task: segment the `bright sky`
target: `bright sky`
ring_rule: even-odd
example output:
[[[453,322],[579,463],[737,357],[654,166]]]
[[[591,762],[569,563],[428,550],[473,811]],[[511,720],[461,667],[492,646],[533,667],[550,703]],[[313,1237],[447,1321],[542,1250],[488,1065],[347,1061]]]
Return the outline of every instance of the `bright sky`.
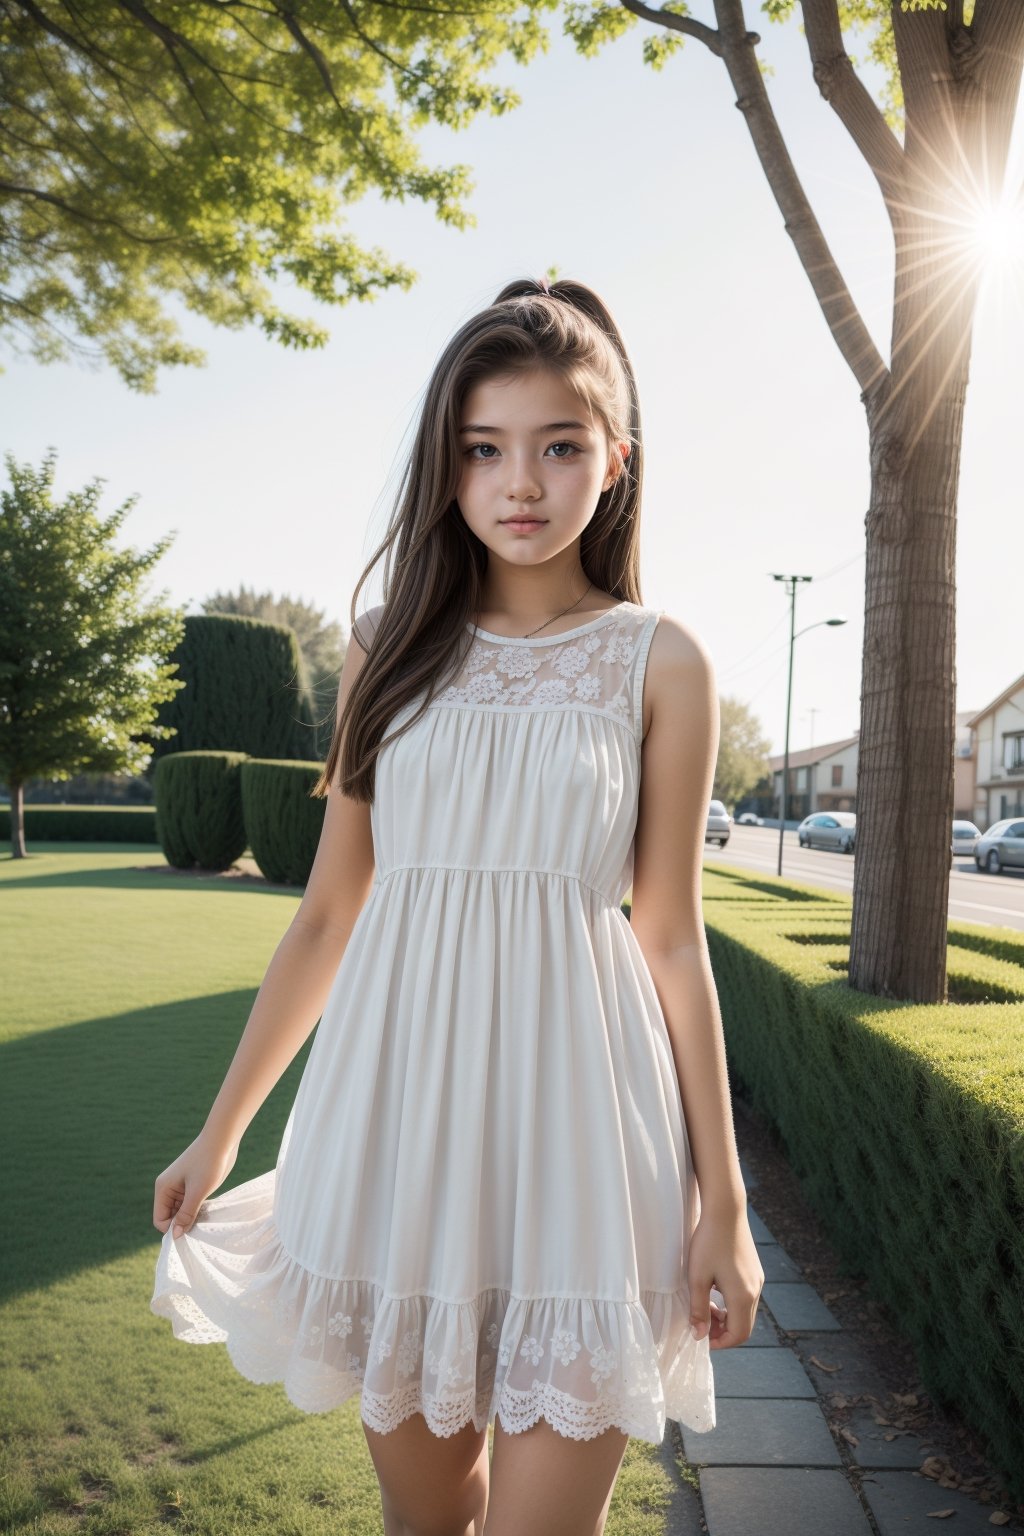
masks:
[[[723,65],[694,39],[658,74],[641,64],[642,25],[591,60],[555,34],[549,53],[524,70],[505,60],[493,76],[522,93],[523,105],[503,118],[482,118],[461,134],[431,127],[420,139],[427,162],[473,165],[475,230],[446,231],[423,206],[366,200],[349,209],[351,226],[365,246],[379,245],[421,273],[412,290],[333,310],[290,292],[289,304],[329,326],[331,343],[318,353],[290,353],[257,334],[219,331],[175,305],[188,339],[208,351],[209,366],[163,374],[156,396],[134,396],[112,373],[4,359],[2,448],[37,465],[50,444],[58,450],[57,493],[103,478],[102,515],[137,495],[119,538],[140,550],[177,531],[149,586],[195,613],[204,595],[241,584],[310,601],[347,628],[353,585],[382,534],[425,382],[448,335],[512,278],[539,275],[550,265],[598,290],[617,319],[638,372],[647,454],[641,547],[643,602],[676,615],[702,636],[714,659],[720,693],[750,703],[777,753],[784,737],[788,603],[775,571],[813,576],[797,593],[796,629],[842,615],[845,627],[816,627],[796,642],[791,749],[837,739],[858,729],[864,596],[864,520],[869,490],[866,425],[857,385],[835,346],[762,172]],[[1024,271],[985,288],[974,337],[959,497],[957,709],[978,710],[1024,670],[1015,562],[1021,548]],[[813,82],[798,23],[777,26],[747,7],[774,73],[767,87],[801,179],[878,349],[888,361],[893,257],[888,225],[872,176]],[[1018,112],[1012,163],[1022,182],[1022,114]],[[379,567],[363,594],[366,605],[380,600]]]

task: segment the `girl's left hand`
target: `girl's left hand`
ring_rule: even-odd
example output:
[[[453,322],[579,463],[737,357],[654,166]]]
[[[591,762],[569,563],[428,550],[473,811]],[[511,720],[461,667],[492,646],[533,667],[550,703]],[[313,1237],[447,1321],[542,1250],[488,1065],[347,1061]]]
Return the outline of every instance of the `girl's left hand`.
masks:
[[[746,1342],[753,1330],[757,1307],[765,1276],[750,1229],[745,1207],[733,1213],[722,1213],[703,1207],[690,1241],[687,1269],[691,1303],[691,1324],[698,1339],[709,1336],[711,1350],[734,1347]],[[721,1295],[726,1305],[720,1306],[711,1300],[712,1285]]]

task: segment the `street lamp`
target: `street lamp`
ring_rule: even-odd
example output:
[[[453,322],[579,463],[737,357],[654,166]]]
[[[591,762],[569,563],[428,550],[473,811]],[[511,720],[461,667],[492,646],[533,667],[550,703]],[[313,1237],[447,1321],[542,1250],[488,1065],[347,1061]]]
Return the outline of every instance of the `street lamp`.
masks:
[[[796,638],[819,625],[837,626],[847,623],[846,617],[836,617],[815,622],[794,634],[796,582],[811,581],[812,577],[771,573],[774,579],[787,583],[791,607],[788,675],[784,753],[784,760],[779,800],[779,837],[777,873],[781,878],[788,784],[789,762],[789,743],[794,643]]]

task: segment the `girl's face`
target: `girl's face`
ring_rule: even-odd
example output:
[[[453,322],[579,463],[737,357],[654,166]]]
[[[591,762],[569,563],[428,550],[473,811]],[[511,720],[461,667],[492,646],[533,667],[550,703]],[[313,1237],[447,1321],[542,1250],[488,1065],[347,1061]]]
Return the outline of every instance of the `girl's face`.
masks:
[[[516,565],[548,560],[578,539],[593,516],[599,496],[621,472],[625,443],[611,445],[599,417],[591,420],[586,404],[555,372],[542,368],[523,374],[493,377],[475,385],[467,394],[460,424],[462,470],[456,497],[464,520],[493,554]],[[536,519],[530,526],[515,526],[515,517]]]

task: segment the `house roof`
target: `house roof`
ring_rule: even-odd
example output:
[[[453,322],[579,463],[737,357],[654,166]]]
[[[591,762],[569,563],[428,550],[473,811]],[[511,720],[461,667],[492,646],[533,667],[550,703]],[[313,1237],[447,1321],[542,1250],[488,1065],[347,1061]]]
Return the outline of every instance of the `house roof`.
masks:
[[[859,735],[855,734],[847,738],[804,749],[789,752],[789,767],[791,768],[813,764],[831,757],[857,743]],[[769,760],[771,769],[781,771],[784,763],[784,753],[770,755]]]
[[[1024,690],[1024,673],[998,696],[982,709],[968,719],[966,723],[973,727],[983,718],[994,711],[1015,693],[1020,690]]]

